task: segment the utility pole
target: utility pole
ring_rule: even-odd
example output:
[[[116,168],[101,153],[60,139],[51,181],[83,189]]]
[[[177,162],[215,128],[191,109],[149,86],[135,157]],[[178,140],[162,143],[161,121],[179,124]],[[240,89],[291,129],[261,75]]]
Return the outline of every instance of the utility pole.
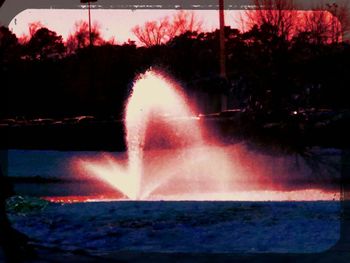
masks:
[[[225,51],[225,34],[224,29],[225,29],[224,10],[224,0],[219,0],[219,13],[220,31],[220,75],[222,78],[226,78],[226,70]]]
[[[80,0],[81,3],[88,4],[88,15],[89,35],[89,61],[88,74],[87,78],[89,81],[89,89],[87,90],[86,97],[86,103],[87,103],[95,109],[99,108],[98,107],[96,100],[97,94],[96,86],[94,85],[95,81],[95,71],[94,67],[95,67],[93,51],[93,43],[91,25],[91,2],[97,2],[97,0]],[[97,112],[93,113],[89,112],[92,114],[97,114],[95,113]]]
[[[220,76],[224,81],[226,86],[226,66],[225,45],[225,32],[224,7],[224,0],[219,0],[219,17],[220,33],[219,38],[220,36]],[[221,95],[221,111],[227,110],[227,101],[228,103],[227,97],[223,92]]]
[[[92,40],[91,25],[91,5],[89,0],[88,2],[88,9],[89,25],[89,42],[91,48],[92,46]]]
[[[88,16],[89,32],[89,44],[91,48],[93,44],[92,42],[92,38],[91,21],[91,2],[97,2],[97,0],[80,0],[81,3],[88,3]]]

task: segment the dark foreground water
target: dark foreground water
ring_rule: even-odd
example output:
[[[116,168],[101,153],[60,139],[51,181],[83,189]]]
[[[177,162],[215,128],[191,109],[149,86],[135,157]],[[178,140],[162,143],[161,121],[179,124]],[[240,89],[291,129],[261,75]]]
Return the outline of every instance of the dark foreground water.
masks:
[[[11,219],[15,227],[34,239],[36,245],[70,251],[83,251],[90,254],[101,255],[117,252],[133,251],[140,252],[228,253],[244,253],[248,252],[259,253],[275,252],[280,253],[304,253],[321,252],[330,248],[338,241],[340,234],[340,206],[338,202],[206,202],[164,202],[160,201],[152,202],[121,201],[117,202],[98,202],[67,204],[50,204],[41,210],[22,213],[15,212],[11,213]]]
[[[239,202],[229,201],[225,202],[163,201],[144,202],[132,201],[113,201],[115,202],[49,203],[41,209],[11,210],[10,217],[15,227],[32,238],[35,245],[60,250],[98,255],[107,255],[113,253],[137,252],[154,253],[312,253],[325,251],[334,245],[340,237],[340,203],[336,201],[282,202]],[[99,156],[100,152],[20,151],[12,149],[9,153],[8,175],[14,180],[17,194],[34,196],[64,196],[113,193],[114,189],[97,186],[96,181],[87,185],[88,178],[78,173],[72,165],[72,158],[89,158]],[[320,170],[312,170],[304,160],[297,156],[271,156],[253,153],[252,164],[265,164],[263,172],[268,176],[274,177],[275,182],[288,182],[289,178],[297,178],[300,182],[304,177],[307,182],[318,182],[320,178],[327,183],[329,178],[337,178],[337,167],[330,169],[324,169],[325,159],[337,164],[339,159],[339,152],[331,149],[319,151],[322,157],[316,165]],[[123,153],[112,153],[119,158]],[[237,148],[232,148],[232,153],[237,153]],[[243,149],[243,154],[252,154]]]

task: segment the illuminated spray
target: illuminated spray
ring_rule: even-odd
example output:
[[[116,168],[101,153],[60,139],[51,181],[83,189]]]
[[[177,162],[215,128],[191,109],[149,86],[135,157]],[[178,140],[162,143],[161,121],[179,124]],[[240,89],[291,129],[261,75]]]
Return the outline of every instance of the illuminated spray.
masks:
[[[197,193],[210,185],[211,189],[217,191],[225,185],[225,180],[231,172],[230,165],[223,153],[219,149],[216,153],[213,148],[207,149],[202,135],[202,128],[182,93],[179,85],[163,73],[156,71],[148,71],[137,79],[125,108],[125,124],[128,159],[126,163],[109,156],[105,156],[102,162],[84,160],[80,161],[80,165],[91,174],[108,183],[132,200],[147,199],[158,190],[161,185],[163,189],[168,189],[169,193],[178,194],[182,192],[192,192]],[[153,146],[162,148],[162,143],[172,146],[180,146],[179,149],[173,149],[169,152],[160,150],[152,150]],[[218,164],[220,169],[211,169]],[[158,139],[162,137],[163,141]],[[151,150],[144,149],[151,148]]]
[[[181,90],[181,86],[163,73],[151,70],[139,76],[135,83],[133,90],[126,104],[124,123],[126,132],[125,137],[127,145],[127,156],[117,157],[106,154],[95,160],[89,159],[78,160],[77,166],[85,174],[90,175],[105,182],[132,200],[328,200],[333,197],[329,194],[317,189],[310,189],[295,191],[282,191],[268,190],[278,188],[278,182],[271,180],[272,175],[279,171],[289,170],[291,165],[287,159],[273,160],[274,164],[265,157],[251,153],[239,145],[224,147],[206,138],[207,130],[195,115]]]

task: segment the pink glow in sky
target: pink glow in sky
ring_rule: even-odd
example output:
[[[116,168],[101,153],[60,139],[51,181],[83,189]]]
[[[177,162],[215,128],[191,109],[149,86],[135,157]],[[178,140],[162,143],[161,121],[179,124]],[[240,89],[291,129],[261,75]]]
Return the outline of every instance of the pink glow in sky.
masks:
[[[146,21],[157,20],[166,16],[172,17],[179,10],[122,10],[100,9],[91,9],[91,15],[92,23],[97,22],[101,28],[102,36],[106,41],[114,37],[117,43],[123,43],[129,40],[137,40],[130,30],[137,25],[143,25]],[[88,11],[83,9],[72,9],[68,10],[56,9],[27,9],[17,15],[11,22],[9,27],[18,37],[29,34],[28,29],[28,24],[39,21],[46,27],[56,32],[65,39],[68,35],[74,31],[74,26],[75,22],[82,20],[88,21]],[[216,29],[219,25],[218,10],[197,10],[193,11],[199,20],[203,22],[202,26],[204,31],[211,31]],[[229,10],[225,12],[225,23],[233,27],[238,27],[238,18],[241,11],[233,10]]]

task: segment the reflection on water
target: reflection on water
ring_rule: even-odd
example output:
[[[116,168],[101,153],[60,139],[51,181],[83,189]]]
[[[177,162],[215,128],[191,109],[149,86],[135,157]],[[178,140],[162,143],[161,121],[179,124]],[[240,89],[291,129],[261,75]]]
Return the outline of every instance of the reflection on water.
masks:
[[[220,147],[234,162],[241,176],[245,180],[244,187],[238,188],[232,192],[224,192],[235,200],[259,200],[259,196],[263,200],[276,200],[280,198],[284,200],[317,199],[337,200],[339,196],[339,190],[338,180],[340,176],[340,151],[332,149],[312,149],[307,157],[293,154],[285,155],[271,155],[253,150],[244,144],[233,145]],[[126,197],[109,185],[104,183],[74,167],[76,159],[93,159],[100,160],[101,152],[74,152],[52,151],[9,150],[9,176],[14,179],[16,191],[20,194],[36,196],[57,197],[79,196],[89,199],[103,196],[106,199],[125,199]],[[154,160],[152,165],[158,164],[157,170],[162,171],[166,164],[162,163],[162,158],[168,159],[175,150],[153,150],[146,154],[152,156],[157,155],[158,159]],[[122,162],[127,157],[125,153],[116,152],[106,154]],[[259,166],[259,180],[252,180],[251,174],[257,172],[256,166]],[[198,195],[192,199],[202,200],[202,196]],[[310,192],[300,192],[308,188]],[[224,195],[220,198],[216,194],[216,198],[224,199]],[[157,191],[161,194],[161,188]],[[157,198],[157,192],[153,198]],[[216,193],[210,193],[213,197]]]

